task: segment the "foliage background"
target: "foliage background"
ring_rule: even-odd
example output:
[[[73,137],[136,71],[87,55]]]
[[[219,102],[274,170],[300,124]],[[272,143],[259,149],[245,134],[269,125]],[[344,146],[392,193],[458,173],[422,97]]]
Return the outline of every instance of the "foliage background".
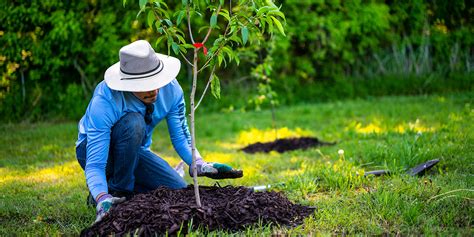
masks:
[[[273,104],[276,100],[282,104],[302,103],[385,95],[440,93],[473,90],[473,16],[474,8],[472,1],[453,0],[448,2],[439,0],[382,1],[282,0],[275,3],[281,6],[286,18],[286,37],[276,35],[260,44],[248,44],[248,48],[239,52],[242,62],[238,65],[230,64],[218,73],[222,88],[222,98],[218,101],[209,97],[204,100],[203,111],[215,110],[252,109]],[[102,80],[105,69],[118,60],[118,51],[123,45],[138,39],[148,39],[152,43],[160,36],[148,28],[144,14],[137,17],[138,3],[132,2],[123,7],[121,1],[99,1],[95,0],[79,1],[9,1],[0,2],[0,44],[2,49],[0,55],[0,120],[13,122],[52,119],[78,119],[84,111],[95,85]],[[183,66],[178,79],[187,92],[190,84],[190,69]],[[168,52],[161,44],[154,47],[157,51]],[[170,2],[170,10],[176,7]]]

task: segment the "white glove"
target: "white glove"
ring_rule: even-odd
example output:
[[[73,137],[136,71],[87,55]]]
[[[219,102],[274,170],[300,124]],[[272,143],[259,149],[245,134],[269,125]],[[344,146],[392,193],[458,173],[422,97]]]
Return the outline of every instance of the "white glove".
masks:
[[[125,197],[117,198],[119,197],[113,197],[113,196],[109,194],[105,194],[99,198],[97,207],[96,208],[96,218],[95,223],[100,221],[110,210],[114,204],[123,203],[126,199]]]

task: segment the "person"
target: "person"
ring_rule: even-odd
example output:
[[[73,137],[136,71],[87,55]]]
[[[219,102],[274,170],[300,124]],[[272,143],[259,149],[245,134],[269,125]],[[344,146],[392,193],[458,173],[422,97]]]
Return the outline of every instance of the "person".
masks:
[[[121,48],[119,52],[120,61],[111,66],[106,70],[103,81],[97,85],[85,113],[78,123],[78,139],[76,143],[76,154],[78,162],[85,172],[86,180],[92,204],[96,205],[96,222],[100,220],[110,209],[113,205],[122,202],[135,194],[148,192],[162,186],[177,189],[185,188],[187,184],[184,180],[169,164],[150,149],[153,130],[160,121],[166,119],[169,133],[174,148],[184,162],[190,166],[192,162],[191,140],[185,115],[185,103],[182,89],[175,78],[180,70],[180,62],[177,58],[157,53],[146,40],[139,40]],[[205,162],[200,153],[196,150],[197,175],[211,177],[217,173],[229,171],[233,167],[223,164]]]

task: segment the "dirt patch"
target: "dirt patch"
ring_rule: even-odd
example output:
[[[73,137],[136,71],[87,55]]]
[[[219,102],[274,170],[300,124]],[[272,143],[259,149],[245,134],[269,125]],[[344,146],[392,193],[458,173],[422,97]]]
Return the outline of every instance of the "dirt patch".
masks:
[[[261,143],[259,142],[249,145],[241,149],[243,151],[247,153],[252,153],[263,152],[267,153],[271,151],[276,151],[280,153],[300,149],[307,149],[313,147],[328,145],[333,145],[337,143],[333,142],[326,142],[322,141],[317,138],[309,137],[301,137],[299,138],[290,138],[278,139],[272,142]]]
[[[186,189],[172,190],[165,188],[160,188],[150,193],[137,195],[130,200],[120,204],[113,209],[99,222],[81,232],[81,236],[101,236],[113,233],[118,236],[130,233],[139,233],[142,237],[157,234],[176,234],[182,226],[181,233],[187,233],[188,223],[192,220],[193,227],[202,226],[209,230],[221,230],[236,231],[257,223],[260,221],[264,224],[271,223],[288,226],[296,226],[302,223],[304,218],[310,215],[315,211],[315,207],[308,207],[292,203],[279,192],[255,192],[251,189],[244,187],[200,187],[201,200],[203,207],[199,209],[195,204],[193,186],[189,185]]]

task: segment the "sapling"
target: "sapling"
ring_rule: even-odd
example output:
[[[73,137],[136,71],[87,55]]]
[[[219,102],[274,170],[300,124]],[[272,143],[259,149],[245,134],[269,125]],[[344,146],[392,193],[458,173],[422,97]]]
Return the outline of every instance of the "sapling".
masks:
[[[255,67],[252,71],[252,76],[259,82],[258,87],[258,93],[255,97],[251,102],[255,105],[257,110],[259,110],[261,105],[265,103],[269,103],[271,107],[271,111],[272,125],[274,131],[275,139],[276,141],[278,138],[278,132],[276,122],[276,115],[275,108],[278,104],[277,93],[273,90],[271,85],[272,81],[271,75],[273,70],[272,66],[274,61],[269,53],[260,64]],[[274,42],[270,41],[269,46],[273,49],[273,43]],[[271,52],[271,48],[269,51]]]
[[[168,49],[168,54],[173,53],[180,56],[192,69],[192,85],[190,97],[190,124],[192,155],[192,163],[191,168],[193,176],[196,204],[201,207],[197,177],[196,158],[195,113],[210,86],[211,92],[216,98],[220,98],[220,82],[215,70],[233,61],[240,63],[239,55],[236,50],[243,47],[247,44],[258,42],[262,35],[273,35],[276,31],[285,36],[283,25],[285,17],[278,7],[270,0],[249,0],[229,1],[219,0],[193,1],[183,0],[173,9],[166,4],[164,0],[139,0],[140,9],[139,14],[146,13],[146,17],[149,27],[157,31],[158,35],[155,46],[165,41]],[[204,70],[208,71],[209,78],[199,100],[195,104],[195,99],[197,88],[197,83],[199,76]],[[206,34],[201,34],[203,29]],[[186,22],[184,28],[182,22]],[[189,49],[192,53],[188,54]]]

